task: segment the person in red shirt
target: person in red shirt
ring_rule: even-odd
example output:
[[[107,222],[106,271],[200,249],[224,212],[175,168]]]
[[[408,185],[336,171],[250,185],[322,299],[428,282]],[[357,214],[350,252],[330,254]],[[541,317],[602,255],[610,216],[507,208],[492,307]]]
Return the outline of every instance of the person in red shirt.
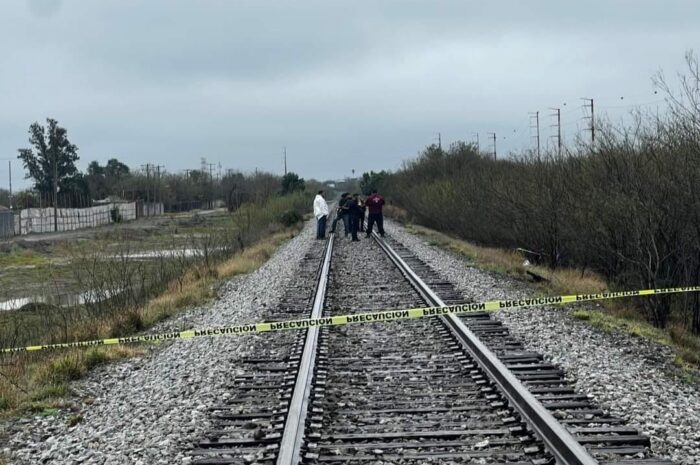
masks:
[[[376,222],[378,231],[381,236],[384,237],[385,233],[383,226],[383,214],[382,210],[385,203],[384,197],[377,193],[377,189],[373,189],[371,195],[366,199],[365,204],[368,209],[368,215],[366,232],[366,236],[370,237],[375,222]]]

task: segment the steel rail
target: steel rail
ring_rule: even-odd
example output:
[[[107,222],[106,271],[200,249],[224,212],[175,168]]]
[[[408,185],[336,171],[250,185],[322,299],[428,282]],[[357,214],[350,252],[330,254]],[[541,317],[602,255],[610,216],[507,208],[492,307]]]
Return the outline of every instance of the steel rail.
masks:
[[[301,447],[303,443],[308,403],[313,378],[319,331],[319,327],[309,327],[307,333],[294,389],[290,403],[276,462],[279,465],[297,465],[301,460]],[[310,318],[321,318],[325,298],[335,235],[331,234],[328,240],[316,289],[312,312]]]
[[[447,315],[439,317],[452,331],[479,365],[496,384],[500,390],[544,443],[548,450],[554,457],[557,463],[564,465],[597,465],[598,461],[578,442],[528,390],[483,342],[455,315]],[[410,267],[386,241],[373,232],[374,239],[391,260],[401,271],[408,280],[430,305],[439,306],[447,306],[440,298]]]

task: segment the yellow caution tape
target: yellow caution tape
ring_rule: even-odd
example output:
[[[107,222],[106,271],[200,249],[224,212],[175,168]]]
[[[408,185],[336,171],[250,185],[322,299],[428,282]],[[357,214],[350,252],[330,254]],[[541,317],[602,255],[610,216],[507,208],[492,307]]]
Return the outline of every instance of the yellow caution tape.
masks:
[[[0,349],[0,353],[33,352],[42,350],[127,344],[132,343],[166,341],[206,337],[231,336],[277,331],[305,329],[312,327],[324,327],[363,323],[383,322],[428,317],[451,314],[459,314],[515,308],[522,308],[546,305],[555,305],[571,303],[614,299],[627,297],[657,295],[700,291],[700,286],[609,292],[587,294],[552,296],[488,301],[479,303],[464,303],[440,307],[426,307],[397,310],[387,310],[375,312],[306,319],[290,320],[187,330],[185,331],[135,336],[32,346]]]

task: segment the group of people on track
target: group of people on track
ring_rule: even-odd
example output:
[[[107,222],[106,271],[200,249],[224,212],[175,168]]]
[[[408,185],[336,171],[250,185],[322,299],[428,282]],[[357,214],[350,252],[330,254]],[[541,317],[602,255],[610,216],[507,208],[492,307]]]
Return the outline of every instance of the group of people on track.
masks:
[[[335,233],[337,222],[342,220],[345,237],[351,236],[352,241],[359,241],[358,232],[365,232],[369,238],[376,223],[379,234],[383,237],[385,233],[383,223],[383,208],[385,201],[375,188],[365,200],[360,194],[342,193],[336,211],[336,216],[331,226],[330,233]],[[329,208],[324,197],[324,191],[320,189],[314,200],[314,214],[317,221],[317,239],[325,239]],[[365,217],[368,223],[365,229]]]

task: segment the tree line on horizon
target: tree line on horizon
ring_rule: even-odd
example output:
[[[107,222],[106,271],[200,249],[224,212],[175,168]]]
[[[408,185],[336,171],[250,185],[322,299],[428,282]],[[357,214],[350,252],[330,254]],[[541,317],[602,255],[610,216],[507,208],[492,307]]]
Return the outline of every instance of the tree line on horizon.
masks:
[[[306,181],[293,171],[281,176],[265,172],[249,174],[231,170],[220,176],[216,176],[202,169],[187,170],[186,174],[172,173],[150,166],[144,170],[133,170],[116,158],[111,158],[103,166],[97,161],[90,162],[85,172],[79,171],[76,166],[78,159],[78,147],[69,141],[66,129],[60,126],[56,120],[47,118],[45,127],[36,122],[29,127],[29,141],[31,148],[20,149],[18,156],[26,171],[26,177],[33,180],[33,187],[16,193],[11,200],[8,190],[0,189],[0,205],[12,205],[17,209],[55,206],[70,208],[89,207],[96,201],[108,199],[118,200],[160,202],[167,205],[198,204],[210,204],[215,200],[223,200],[231,211],[250,201],[260,201],[275,195],[284,195],[305,190],[308,184],[313,188],[320,184],[313,180]]]

